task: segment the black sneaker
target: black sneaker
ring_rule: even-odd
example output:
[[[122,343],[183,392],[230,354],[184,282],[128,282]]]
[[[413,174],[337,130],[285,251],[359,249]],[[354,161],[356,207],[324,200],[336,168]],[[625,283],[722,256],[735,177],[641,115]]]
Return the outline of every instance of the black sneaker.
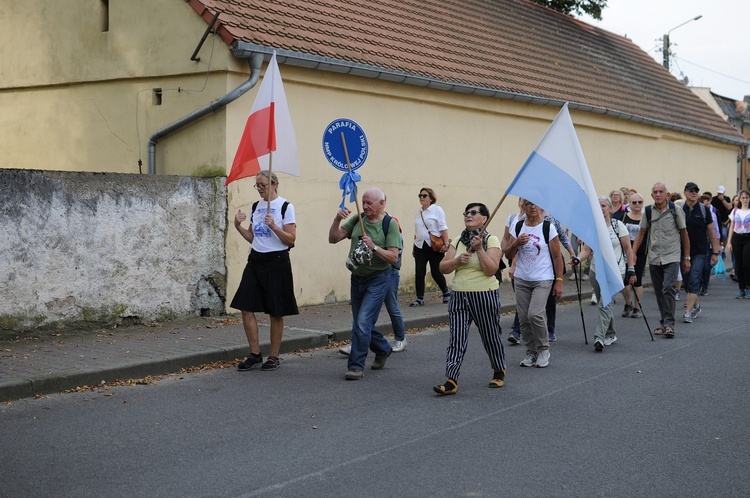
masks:
[[[278,369],[280,365],[279,358],[274,356],[269,356],[266,361],[262,364],[261,369],[261,370],[265,371]]]
[[[629,304],[625,304],[622,314],[622,317],[628,317],[631,313],[633,309],[633,307]]]
[[[238,371],[249,371],[253,367],[263,362],[261,354],[257,354],[251,353],[247,358],[247,359],[243,361],[238,364]]]

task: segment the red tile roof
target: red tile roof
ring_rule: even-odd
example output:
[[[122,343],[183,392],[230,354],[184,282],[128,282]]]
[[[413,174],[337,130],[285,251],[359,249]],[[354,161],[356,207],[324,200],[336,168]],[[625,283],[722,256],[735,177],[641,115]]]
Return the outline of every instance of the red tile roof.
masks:
[[[346,71],[346,65],[373,74],[380,72],[392,80],[411,80],[417,84],[516,98],[571,103],[571,107],[644,122],[731,143],[743,143],[742,136],[666,70],[630,40],[525,0],[186,0],[208,22],[219,11],[219,33],[228,44],[240,42],[263,51],[278,49],[280,56],[312,63],[316,61]]]

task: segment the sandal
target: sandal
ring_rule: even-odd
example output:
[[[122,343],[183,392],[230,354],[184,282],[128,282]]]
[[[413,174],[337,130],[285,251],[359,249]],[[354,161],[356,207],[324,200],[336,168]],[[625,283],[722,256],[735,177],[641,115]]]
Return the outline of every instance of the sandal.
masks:
[[[457,385],[455,381],[451,379],[447,379],[443,385],[438,385],[433,387],[433,389],[437,394],[444,395],[451,395],[457,393]]]
[[[668,326],[666,328],[665,326],[664,336],[667,338],[674,338],[675,334],[675,333],[672,327]]]
[[[494,371],[493,377],[490,381],[488,387],[493,388],[502,388],[505,384],[504,379],[505,371]]]
[[[654,330],[654,335],[664,335],[664,329],[660,327]]]

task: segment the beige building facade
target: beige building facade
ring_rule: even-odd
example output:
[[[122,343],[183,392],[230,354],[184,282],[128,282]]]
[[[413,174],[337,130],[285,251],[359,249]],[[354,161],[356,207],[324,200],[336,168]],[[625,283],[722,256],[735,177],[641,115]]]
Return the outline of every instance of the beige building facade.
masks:
[[[186,2],[171,0],[37,0],[33,2],[7,2],[0,13],[3,60],[0,75],[0,168],[147,174],[148,138],[161,128],[228,93],[250,78],[248,60],[236,58],[221,37],[209,33],[194,62],[190,59],[208,25]],[[360,192],[375,185],[387,192],[387,211],[401,220],[406,245],[401,290],[413,289],[413,263],[408,246],[413,236],[420,187],[434,188],[447,215],[451,236],[456,240],[463,226],[461,213],[468,202],[481,201],[492,210],[557,113],[558,102],[522,101],[419,86],[291,65],[281,60],[280,68],[298,143],[301,177],[280,176],[280,195],[293,202],[297,213],[297,243],[291,254],[299,304],[308,305],[350,297],[345,244],[329,246],[326,233],[341,201],[340,172],[327,163],[321,144],[326,125],[341,116],[355,120],[366,132],[370,147],[368,159],[361,169]],[[735,183],[737,144],[571,108],[571,113],[595,185],[601,194],[624,185],[645,193],[658,180],[681,192],[686,181],[693,181],[706,190]],[[165,137],[156,144],[156,174],[192,176],[228,171],[259,85],[225,107]],[[243,179],[227,187],[228,229],[226,241],[227,303],[231,302],[250,249],[232,227],[233,214],[258,199],[251,179]],[[488,230],[500,236],[506,216],[516,208],[515,198],[508,198]]]

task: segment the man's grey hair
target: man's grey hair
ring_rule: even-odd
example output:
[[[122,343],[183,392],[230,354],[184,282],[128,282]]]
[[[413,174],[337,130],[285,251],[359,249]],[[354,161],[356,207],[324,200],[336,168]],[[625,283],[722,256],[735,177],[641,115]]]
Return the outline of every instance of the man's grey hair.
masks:
[[[364,197],[364,194],[368,194],[373,197],[375,201],[385,201],[385,195],[383,191],[381,189],[377,188],[371,188],[366,191],[363,195]]]

